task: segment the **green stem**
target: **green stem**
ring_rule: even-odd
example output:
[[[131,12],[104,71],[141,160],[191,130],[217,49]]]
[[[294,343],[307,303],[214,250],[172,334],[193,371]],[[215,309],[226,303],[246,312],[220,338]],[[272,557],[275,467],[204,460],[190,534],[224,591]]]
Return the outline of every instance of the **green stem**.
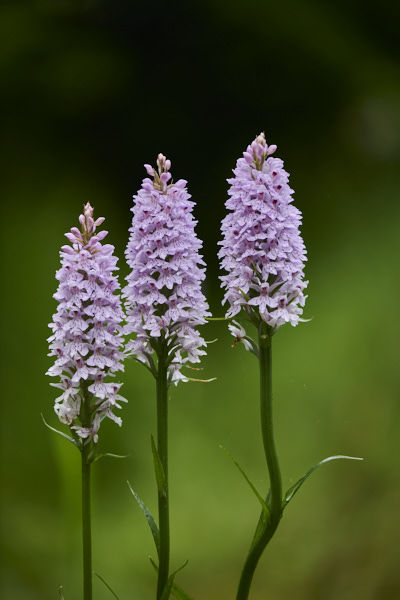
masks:
[[[90,444],[86,444],[81,448],[82,468],[82,523],[83,545],[83,600],[92,600],[92,559],[91,536],[91,493],[90,470],[91,464],[89,460]]]
[[[166,365],[166,352],[160,352],[158,359],[157,390],[157,449],[163,469],[165,478],[164,490],[158,490],[158,501],[160,544],[159,563],[157,589],[157,600],[161,598],[164,589],[168,581],[169,571],[170,541],[169,514],[168,470],[168,399],[167,395],[168,387],[167,381],[168,369]]]
[[[245,562],[240,579],[236,600],[247,600],[254,573],[260,558],[276,530],[280,521],[282,513],[282,485],[280,469],[275,445],[273,427],[272,392],[272,358],[271,337],[265,324],[261,323],[259,330],[259,355],[260,377],[260,406],[262,435],[265,455],[269,472],[270,486],[269,500],[270,516],[269,520],[265,523],[265,514],[261,515],[257,532]]]

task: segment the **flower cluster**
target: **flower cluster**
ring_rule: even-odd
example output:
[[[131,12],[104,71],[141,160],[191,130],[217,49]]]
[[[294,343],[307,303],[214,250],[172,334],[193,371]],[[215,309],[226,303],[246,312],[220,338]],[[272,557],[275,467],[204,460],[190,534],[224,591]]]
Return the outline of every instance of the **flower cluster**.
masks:
[[[276,151],[276,146],[266,144],[265,135],[261,134],[249,146],[237,163],[233,178],[229,179],[230,187],[226,208],[230,211],[222,222],[223,239],[219,253],[222,268],[229,273],[221,277],[222,285],[225,290],[224,301],[229,303],[227,317],[233,317],[243,309],[254,322],[260,319],[273,329],[287,322],[297,326],[305,301],[303,291],[307,284],[303,279],[303,273],[306,251],[299,231],[301,212],[291,204],[293,191],[288,184],[288,173],[284,170],[282,160],[269,156]],[[230,330],[239,339],[243,336],[236,325]]]
[[[131,270],[123,295],[126,299],[127,324],[127,334],[134,334],[135,338],[128,342],[127,349],[156,374],[156,368],[152,356],[155,352],[159,358],[161,352],[168,369],[168,383],[176,383],[180,380],[188,381],[180,370],[185,363],[198,363],[205,351],[200,349],[206,344],[195,327],[204,323],[208,314],[208,305],[201,290],[201,283],[205,277],[204,262],[199,254],[202,244],[196,236],[194,229],[197,222],[193,219],[192,210],[194,205],[186,188],[186,181],[182,180],[173,183],[170,172],[171,162],[160,153],[157,160],[158,172],[149,165],[144,165],[149,176],[144,179],[140,190],[134,198],[133,217],[126,253],[127,262]]]
[[[113,407],[121,408],[117,401],[126,401],[118,393],[122,383],[106,382],[106,376],[114,376],[114,372],[123,370],[123,340],[121,332],[124,318],[119,295],[113,293],[120,287],[113,272],[116,268],[117,258],[113,255],[114,247],[108,244],[102,245],[101,241],[107,234],[107,230],[95,234],[96,227],[103,222],[104,218],[93,219],[93,209],[88,202],[84,208],[84,214],[79,217],[81,231],[75,227],[65,236],[73,244],[63,246],[60,253],[62,265],[55,275],[60,284],[54,297],[58,302],[57,312],[53,316],[53,322],[49,325],[54,334],[48,339],[51,351],[49,356],[56,356],[55,364],[48,370],[47,375],[60,377],[60,382],[52,385],[61,389],[63,394],[55,400],[55,410],[61,422],[69,425],[76,441],[85,440],[97,443],[99,426],[103,418],[108,417],[121,426],[121,419],[112,413]]]

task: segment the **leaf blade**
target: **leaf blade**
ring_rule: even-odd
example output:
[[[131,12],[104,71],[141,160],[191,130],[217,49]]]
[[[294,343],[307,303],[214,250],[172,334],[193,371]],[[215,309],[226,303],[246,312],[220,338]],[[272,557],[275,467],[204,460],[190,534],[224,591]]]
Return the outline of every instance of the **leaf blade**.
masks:
[[[183,590],[175,584],[173,584],[171,592],[177,599],[178,600],[195,600]]]
[[[167,583],[164,588],[161,596],[160,600],[168,600],[169,598],[171,593],[173,593],[174,581],[176,574],[180,571],[187,565],[188,561],[186,561],[183,565],[174,571],[169,577]],[[183,590],[182,591],[184,594]]]
[[[97,454],[95,458],[93,459],[93,463],[101,459],[101,458],[108,457],[122,459],[132,456],[132,454],[124,455],[120,455],[112,453],[100,453],[102,454]]]
[[[270,517],[270,511],[266,503],[255,487],[250,480],[244,471],[237,462],[221,444],[220,447],[225,453],[228,457],[233,463],[242,475],[249,486],[259,501],[266,516],[268,521]]]
[[[154,440],[153,436],[151,436],[151,441],[153,457],[154,467],[158,489],[160,494],[165,497],[167,493],[167,486],[165,474],[163,466],[157,449]]]
[[[174,583],[173,582],[170,592],[174,595],[177,600],[195,600],[181,588]],[[151,557],[150,556],[150,561],[156,572],[158,572],[158,567],[155,563]],[[181,570],[187,565],[188,561],[185,561],[187,562],[173,573],[173,577]]]
[[[350,460],[363,460],[363,458],[346,456],[344,455],[335,455],[324,459],[309,469],[292,487],[287,490],[284,496],[282,507],[282,512],[306,480],[318,467],[328,462],[335,460],[345,459]]]
[[[142,511],[145,516],[149,526],[155,543],[158,557],[160,553],[160,535],[159,530],[154,518],[149,510],[140,498],[134,491],[129,482],[127,482],[131,492]]]
[[[117,600],[119,600],[119,598],[106,581],[96,572],[93,573],[103,582],[103,583],[109,590]]]
[[[49,425],[44,418],[43,414],[41,414],[42,419],[46,427],[52,431],[60,435],[69,441],[74,445],[77,446],[77,444],[75,440],[74,439],[63,432]]]

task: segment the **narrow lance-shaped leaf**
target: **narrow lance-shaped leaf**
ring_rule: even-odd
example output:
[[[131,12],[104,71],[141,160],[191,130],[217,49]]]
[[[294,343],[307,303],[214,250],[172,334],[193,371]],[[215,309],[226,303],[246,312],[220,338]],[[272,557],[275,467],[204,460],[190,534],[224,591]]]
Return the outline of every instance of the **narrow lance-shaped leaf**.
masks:
[[[179,600],[193,600],[193,598],[178,586],[174,583],[172,583],[172,587],[170,589],[170,593],[171,593]],[[187,564],[187,560],[186,563],[176,571],[169,577],[173,577],[177,574],[176,573],[183,569]],[[158,567],[154,561],[150,558],[150,561],[155,570],[158,572]]]
[[[166,479],[165,474],[161,460],[155,444],[153,436],[151,436],[151,441],[153,457],[156,479],[159,492],[164,496],[166,495],[167,491]]]
[[[225,448],[221,445],[220,447],[230,459],[242,475],[257,498],[260,503],[268,521],[270,517],[270,511],[266,503],[262,497],[258,492],[255,487],[249,479],[248,477],[240,466]]]
[[[127,482],[131,492],[138,504],[145,516],[151,530],[152,534],[156,547],[158,556],[160,551],[160,535],[158,527],[153,516],[150,511],[142,501],[139,496],[135,493],[129,482]]]
[[[175,584],[173,584],[172,589],[172,593],[177,599],[178,600],[193,600],[193,598],[185,592],[179,587]]]
[[[117,600],[119,600],[118,596],[116,594],[109,585],[98,573],[94,572],[94,573],[103,583],[109,590]]]
[[[268,526],[270,522],[269,515],[267,517],[267,515],[264,510],[263,510],[260,516],[254,536],[251,545],[250,551],[256,545]]]
[[[47,428],[56,433],[60,435],[69,441],[76,446],[77,445],[74,439],[66,434],[51,426],[45,421],[43,414],[41,416],[44,423]],[[59,592],[60,594],[62,593],[60,592]],[[60,590],[62,589],[61,587]]]
[[[304,476],[299,479],[292,487],[288,489],[284,497],[282,507],[283,511],[287,505],[291,500],[296,493],[309,476],[320,466],[328,462],[335,460],[343,459],[350,460],[364,460],[358,457],[353,457],[341,455],[337,455],[326,458],[315,465],[306,472]]]
[[[171,593],[179,600],[194,600],[180,588],[174,584],[174,579],[177,573],[183,569],[188,564],[187,560],[183,565],[174,571],[170,576],[161,596],[160,600],[168,600]],[[157,566],[152,559],[150,559],[152,564],[156,571],[159,571]]]
[[[119,455],[111,453],[100,453],[102,454],[97,454],[93,461],[94,462],[95,462],[102,458],[107,457],[116,458],[120,459],[127,458],[131,456],[131,454],[127,455]]]

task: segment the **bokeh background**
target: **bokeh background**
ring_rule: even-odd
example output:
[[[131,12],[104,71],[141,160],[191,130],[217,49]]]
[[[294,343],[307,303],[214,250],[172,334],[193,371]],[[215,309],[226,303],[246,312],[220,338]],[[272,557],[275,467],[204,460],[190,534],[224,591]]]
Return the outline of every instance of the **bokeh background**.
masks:
[[[393,2],[294,0],[181,0],[143,2],[122,0],[5,0],[0,7],[1,129],[1,230],[2,472],[2,564],[1,597],[7,600],[51,600],[62,584],[65,600],[81,597],[81,556],[79,452],[43,425],[40,413],[55,427],[54,391],[44,373],[52,362],[47,356],[47,326],[55,309],[56,272],[64,233],[76,224],[83,204],[89,201],[106,221],[106,228],[120,258],[121,283],[127,272],[123,257],[131,216],[132,197],[145,175],[143,163],[154,163],[160,151],[172,160],[173,176],[188,179],[209,272],[205,289],[214,315],[222,316],[216,252],[229,175],[237,159],[256,135],[265,130],[268,143],[277,143],[304,219],[303,233],[309,257],[306,273],[310,283],[305,315],[313,320],[294,329],[286,325],[274,339],[274,382],[276,435],[285,487],[292,485],[311,465],[332,454],[362,456],[365,462],[333,462],[314,474],[289,507],[276,536],[266,552],[254,579],[251,600],[394,600],[400,597],[399,365],[400,149],[400,4]],[[211,323],[203,333],[207,339],[217,339],[204,362],[204,376],[218,378],[211,384],[181,384],[170,393],[170,452],[173,567],[189,562],[176,581],[197,599],[232,599],[259,511],[257,501],[218,445],[226,446],[264,494],[268,486],[258,422],[258,380],[256,360],[241,348],[233,349],[224,324]],[[94,568],[123,600],[149,600],[155,596],[155,576],[147,556],[156,556],[148,526],[128,489],[127,480],[155,513],[156,491],[151,462],[150,433],[155,431],[154,382],[146,370],[132,361],[126,365],[122,430],[107,422],[101,428],[101,450],[131,455],[123,460],[104,459],[94,465],[93,500]],[[95,600],[108,600],[111,592],[96,578]]]

